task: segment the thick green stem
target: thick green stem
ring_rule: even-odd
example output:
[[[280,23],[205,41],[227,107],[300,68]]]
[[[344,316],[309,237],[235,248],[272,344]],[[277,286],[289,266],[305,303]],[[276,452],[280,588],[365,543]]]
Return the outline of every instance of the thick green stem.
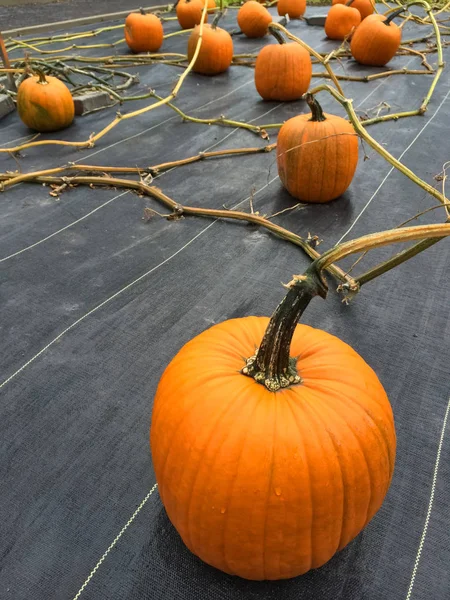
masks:
[[[286,41],[279,31],[273,28],[269,25],[268,29],[270,33],[277,41],[280,45],[285,44],[286,44]]]
[[[383,22],[386,26],[390,26],[390,24],[394,18],[395,18],[398,16],[408,8],[402,7],[400,7],[400,8],[391,13]]]
[[[219,22],[222,17],[223,17],[224,13],[219,11],[220,12],[217,12],[212,22],[211,27],[212,29],[216,29]],[[207,0],[204,1],[207,2]]]
[[[290,356],[290,348],[294,332],[298,321],[312,299],[316,296],[326,297],[327,289],[322,279],[314,269],[308,269],[304,275],[294,279],[288,292],[273,314],[256,355],[248,358],[242,373],[253,378],[257,382],[265,386],[269,391],[274,392],[301,382],[301,375],[297,373],[296,365],[297,359]]]
[[[354,280],[361,286],[392,269],[434,245],[444,238],[428,238],[417,243],[408,249],[396,254],[395,256],[390,259],[379,264],[360,275]],[[344,289],[348,284],[342,284]]]

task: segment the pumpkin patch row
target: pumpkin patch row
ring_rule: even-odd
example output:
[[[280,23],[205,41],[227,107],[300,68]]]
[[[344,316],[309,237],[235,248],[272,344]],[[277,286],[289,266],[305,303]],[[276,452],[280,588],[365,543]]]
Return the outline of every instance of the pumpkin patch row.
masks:
[[[327,37],[334,40],[341,40],[350,39],[350,49],[353,57],[359,64],[374,66],[385,66],[395,55],[401,43],[401,30],[392,20],[405,10],[402,6],[387,16],[379,14],[373,14],[374,10],[371,0],[333,0],[333,4],[328,13],[324,26]]]
[[[328,202],[342,195],[350,184],[355,171],[358,157],[357,142],[353,129],[344,119],[330,115],[324,115],[316,101],[310,103],[312,115],[301,115],[286,122],[280,130],[278,141],[278,169],[281,181],[292,196],[304,202]],[[280,32],[271,26],[272,18],[268,10],[255,0],[249,0],[238,11],[237,19],[242,32],[249,37],[261,37],[270,32],[276,39],[275,43],[264,46],[259,53],[255,63],[254,78],[256,90],[265,101],[291,101],[301,99],[308,90],[313,72],[310,53],[297,43],[287,43]],[[400,43],[401,31],[391,20],[404,9],[399,9],[388,16],[370,14],[371,0],[350,0],[345,4],[336,1],[330,9],[325,28],[328,36],[339,38],[351,27],[358,24],[351,41],[352,54],[360,63],[372,65],[384,65],[395,53]],[[66,85],[53,77],[46,77],[42,73],[24,81],[18,93],[18,112],[23,121],[30,127],[38,131],[54,131],[69,126],[74,117],[73,99]],[[221,74],[230,67],[233,57],[233,41],[229,32],[217,25],[223,13],[217,12],[211,24],[204,22],[202,43],[192,68],[194,72],[209,76]],[[163,29],[161,21],[156,15],[146,13],[142,11],[130,14],[125,21],[125,39],[132,52],[156,52],[163,43]],[[205,0],[180,0],[177,6],[177,16],[183,28],[200,22]],[[190,62],[194,57],[199,37],[200,26],[195,24],[187,42],[187,57]],[[284,4],[279,4],[279,12],[300,14],[306,7],[297,0],[290,0]],[[215,0],[208,0],[208,11],[215,11]],[[347,156],[347,161],[335,160],[336,156]]]

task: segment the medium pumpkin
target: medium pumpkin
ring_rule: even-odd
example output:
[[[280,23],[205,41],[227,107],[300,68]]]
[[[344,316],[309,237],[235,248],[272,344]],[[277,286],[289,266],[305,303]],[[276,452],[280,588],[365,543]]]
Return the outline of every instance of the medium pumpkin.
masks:
[[[344,5],[342,4],[336,4],[330,8],[325,23],[325,32],[328,38],[336,40],[343,40],[351,33],[354,28],[358,27],[361,21],[361,16],[359,11],[351,6],[354,0],[351,0]]]
[[[360,12],[361,20],[365,19],[369,15],[373,14],[375,9],[372,0],[353,0],[351,7],[356,9]],[[339,4],[345,4],[348,0],[332,0],[332,5]]]
[[[307,101],[312,111],[312,115],[305,114],[297,116],[286,121],[279,131],[277,142],[277,161],[280,180],[291,195],[304,202],[323,203],[330,201],[342,195],[351,183],[357,166],[358,158],[358,136],[350,123],[339,116],[324,114],[319,104],[311,94],[306,94]]]
[[[132,51],[136,53],[143,52],[156,52],[161,46],[163,42],[163,27],[159,18],[153,14],[146,14],[144,10],[140,8],[140,13],[132,13],[126,18],[125,25],[125,39],[127,44]]]
[[[255,65],[255,85],[258,92],[264,100],[290,101],[300,99],[307,91],[311,80],[312,72],[312,65],[309,52],[297,43],[286,44],[284,38],[275,30],[270,30],[279,43],[268,45],[262,48],[258,55]]]
[[[191,29],[200,24],[204,5],[204,0],[179,0],[179,1],[176,7],[176,13],[180,26],[184,29]],[[208,16],[205,14],[205,24],[208,20]]]
[[[71,93],[65,84],[57,78],[40,73],[36,76],[25,79],[19,86],[17,97],[17,108],[20,119],[29,127],[39,132],[51,132],[66,128],[72,123],[75,114],[74,103]]]
[[[288,15],[292,19],[299,18],[305,13],[306,9],[306,0],[279,0],[277,5],[278,15],[283,16]]]
[[[268,26],[272,21],[272,17],[267,9],[259,3],[254,0],[248,0],[239,10],[237,16],[237,21],[240,29],[248,38],[260,38],[267,34],[268,30]]]
[[[217,23],[221,16],[217,14],[212,24],[205,24],[203,27],[202,42],[198,56],[193,66],[193,71],[200,74],[209,75],[219,74],[227,70],[231,64],[233,56],[233,43],[230,34],[225,30],[217,27]],[[190,35],[188,41],[188,60],[191,61],[194,55],[199,37],[200,26],[196,26]]]
[[[401,39],[402,31],[392,20],[402,12],[405,8],[400,8],[387,16],[376,14],[366,18],[357,29],[351,40],[351,52],[354,59],[361,64],[373,66],[384,66],[394,57],[401,43]]]
[[[299,295],[296,286],[309,281],[294,284],[270,320],[263,317],[250,317],[226,321],[205,331],[186,344],[167,367],[159,383],[154,403],[150,437],[153,463],[161,499],[170,519],[188,548],[207,563],[227,573],[253,580],[290,578],[322,565],[347,544],[364,528],[381,506],[390,484],[394,468],[396,439],[392,410],[385,392],[374,372],[350,346],[326,332],[304,325],[296,325],[299,313],[309,300]]]

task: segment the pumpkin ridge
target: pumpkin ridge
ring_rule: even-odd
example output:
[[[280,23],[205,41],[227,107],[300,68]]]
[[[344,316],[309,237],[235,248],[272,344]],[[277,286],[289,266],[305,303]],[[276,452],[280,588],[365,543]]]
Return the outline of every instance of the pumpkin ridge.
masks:
[[[330,434],[329,430],[325,426],[325,430],[331,442],[337,457],[337,463],[339,467],[339,470],[342,489],[342,505],[340,527],[340,533],[338,542],[335,551],[333,555],[337,552],[341,544],[344,527],[345,516],[348,509],[348,494],[346,494],[346,484],[343,470],[341,460],[341,456],[338,450],[339,450],[333,435]]]
[[[334,410],[332,406],[325,404],[326,407],[339,421],[345,425],[358,445],[364,460],[364,465],[369,481],[369,497],[367,503],[366,516],[364,520],[364,524],[367,522],[367,515],[369,511],[370,503],[372,496],[373,485],[372,478],[369,468],[368,462],[364,451],[359,439],[346,419],[344,415]],[[324,403],[321,398],[317,398],[312,402],[307,404],[319,420],[322,420],[323,416],[318,415],[316,411],[316,403],[318,399],[323,407]],[[340,445],[333,439],[334,433],[328,426],[326,421],[322,421],[324,424],[324,428],[332,440],[334,448],[339,448]],[[338,550],[343,547],[342,539],[343,541],[344,532],[344,526],[341,527],[341,535],[339,541]],[[341,468],[341,458],[338,450],[337,457],[340,465],[342,477],[345,481],[345,471]],[[344,500],[349,498],[345,494],[345,489],[350,488],[350,484],[347,480],[343,490],[344,496]],[[348,506],[344,504],[344,510],[342,523],[344,524],[346,520],[345,518],[346,510],[348,511]],[[345,545],[357,536],[353,535],[345,541]],[[360,525],[358,533],[362,530],[364,525],[362,524]],[[354,466],[353,461],[349,468]]]
[[[290,78],[289,87],[291,91],[295,89],[296,85],[296,79],[300,77],[300,73],[296,74],[295,63],[295,55],[289,52],[288,57],[288,69],[290,74]]]
[[[183,412],[181,416],[179,414],[179,421],[173,431],[173,434],[170,441],[168,445],[168,449],[163,462],[160,480],[162,484],[160,487],[160,494],[162,497],[163,491],[163,483],[165,479],[165,473],[167,466],[169,456],[174,446],[173,442],[179,430],[184,423],[190,411],[194,409],[196,405],[195,400],[192,400],[191,405]]]
[[[367,508],[366,516],[364,520],[364,524],[361,528],[361,530],[368,521],[371,510],[371,505],[373,501],[373,492],[376,487],[373,480],[372,473],[366,454],[366,450],[360,439],[358,434],[347,420],[346,415],[337,411],[334,407],[332,403],[328,404],[322,397],[321,402],[322,406],[326,406],[329,411],[331,412],[344,422],[348,429],[350,431],[358,446],[364,459],[365,468],[369,479],[369,498]],[[381,446],[385,446],[385,440],[383,435],[379,436],[374,434],[374,436],[380,449],[384,450],[384,452],[390,467],[389,453]],[[366,414],[374,424],[377,432],[381,434],[380,429],[370,416]],[[339,547],[341,547],[342,542],[341,538]],[[381,444],[380,436],[383,439]],[[340,395],[338,391],[336,395]],[[344,543],[347,544],[349,540]],[[331,434],[329,435],[334,435],[327,430]]]
[[[309,402],[306,395],[304,409],[309,419],[314,425],[314,429],[325,432],[327,436],[330,440],[334,450],[336,450],[336,445],[330,432],[327,422],[318,410],[316,398],[313,402]],[[348,497],[345,492],[347,485],[339,454],[336,452],[336,457],[339,468],[340,481],[342,485],[340,491],[342,495],[342,504],[340,512],[341,520],[338,539],[336,541],[334,550],[330,557],[336,553],[339,547],[343,531],[348,500]],[[313,546],[311,542],[311,569],[321,565],[314,564],[314,560],[315,554]],[[311,534],[313,537],[314,527],[314,519],[312,519],[311,528]],[[311,497],[312,507],[315,504],[311,487]],[[322,454],[327,457],[327,454],[321,443]],[[314,518],[314,510],[312,514]]]
[[[339,153],[340,147],[339,149],[340,144],[338,143],[337,145],[333,145],[334,153],[334,162],[338,163],[342,160],[340,155],[344,154],[344,157],[347,153],[345,152]],[[338,169],[334,169],[333,188],[332,186],[333,193],[333,197],[336,193],[336,191],[338,180]],[[332,136],[337,137],[339,143],[339,135],[336,129],[336,125],[334,119],[330,119],[330,125],[332,129]]]
[[[308,568],[310,571],[312,562],[312,532],[314,509],[313,511],[312,485],[310,469],[303,432],[290,401],[296,396],[293,388],[289,388],[286,390],[282,390],[286,393],[290,393],[292,397],[287,399],[287,404],[293,416],[294,421],[298,430],[298,438],[302,446],[304,462],[305,463],[308,477],[309,502],[311,515],[308,540],[309,538],[309,554],[310,558]]]
[[[210,434],[201,452],[202,456],[206,455],[209,445],[217,433],[217,426],[220,421],[233,407],[236,408],[237,401],[241,399],[242,394],[238,394],[230,404],[222,411],[214,422],[211,428]],[[190,523],[190,514],[192,507],[193,494],[200,472],[198,468],[196,474],[193,480],[188,498],[189,498],[185,517],[187,536],[191,546],[194,548],[194,545],[191,540]],[[221,443],[218,447],[213,459],[211,469],[214,469],[215,462],[224,444],[230,435],[230,431],[228,431]],[[241,408],[241,402],[238,403],[238,408]],[[245,387],[242,392],[246,392]],[[251,414],[253,415],[253,410]]]
[[[348,179],[348,173],[351,172],[351,165],[349,159],[349,154],[345,149],[344,151],[339,154],[341,154],[340,159],[342,159],[342,155],[344,156],[345,160],[345,172]],[[349,186],[350,184],[352,178],[350,178],[350,179]],[[342,141],[344,141],[345,138],[344,137]]]
[[[379,426],[377,422],[364,405],[359,403],[357,399],[349,397],[336,390],[325,385],[321,387],[322,391],[324,389],[329,391],[336,395],[341,396],[342,399],[341,402],[349,402],[359,407],[367,416],[373,423],[375,427],[380,433],[384,443],[386,447],[386,452],[388,459],[391,474],[393,473],[394,465],[394,461],[391,455],[390,450],[390,444],[388,439],[385,434],[385,430]],[[383,411],[383,417],[391,416],[384,412],[383,407],[377,403],[375,405]],[[363,393],[367,393],[367,391],[359,388]],[[310,390],[311,388],[307,386],[306,381],[305,384]],[[353,387],[357,387],[356,385]]]
[[[266,513],[264,523],[263,532],[262,555],[262,567],[263,579],[266,579],[266,554],[265,550],[267,535],[267,528],[269,512],[269,502],[271,494],[273,481],[274,462],[275,454],[275,446],[278,405],[277,394],[272,391],[274,407],[272,417],[273,422],[272,433],[270,468],[268,480],[268,488],[266,500]]]
[[[321,197],[323,193],[324,184],[327,180],[327,168],[326,170],[328,147],[328,132],[324,137],[321,129],[323,128],[319,125],[324,121],[320,121],[315,124],[313,134],[314,132],[314,138],[313,143],[317,143],[321,147],[322,159],[319,163],[321,167],[321,172],[319,177],[316,177],[315,181],[321,182],[319,191],[317,195],[319,197]],[[325,121],[329,121],[328,117]]]
[[[325,432],[328,438],[331,442],[333,448],[336,452],[336,458],[339,468],[340,482],[343,482],[343,487],[339,490],[342,495],[342,504],[340,512],[341,519],[338,538],[336,540],[332,556],[338,551],[343,534],[344,529],[344,525],[348,520],[347,514],[349,510],[349,497],[346,493],[349,484],[345,476],[345,471],[342,466],[342,458],[339,452],[339,446],[333,438],[333,432],[329,427],[329,421],[326,420],[324,415],[320,414],[316,398],[313,402],[308,402],[308,397],[306,397],[305,408],[309,413],[309,420],[314,419],[314,426],[320,425],[319,430]],[[311,568],[320,567],[312,561]],[[326,451],[322,449],[323,454],[327,456]],[[346,423],[345,419],[340,420]]]
[[[226,535],[229,518],[231,511],[229,507],[230,505],[230,500],[233,496],[233,493],[242,457],[248,438],[250,432],[250,428],[248,425],[252,420],[259,403],[257,399],[254,404],[254,406],[249,419],[246,425],[245,434],[242,441],[242,445],[236,463],[234,477],[232,478],[230,488],[228,494],[228,504],[224,519],[222,531],[222,541],[223,549],[222,553],[223,561],[226,565],[229,573],[233,573],[235,568],[230,568],[226,549],[227,544],[226,539]]]
[[[319,392],[324,390],[334,395],[339,397],[340,402],[344,403],[350,403],[354,406],[356,406],[368,416],[377,428],[379,428],[378,423],[365,405],[360,403],[356,397],[350,397],[346,395],[341,391],[328,385],[309,387],[306,381],[304,381],[304,385],[310,390],[314,389],[314,390]],[[391,415],[383,411],[385,409],[376,401],[375,397],[371,397],[372,400],[376,407],[382,411],[384,417],[388,417]],[[357,385],[357,381],[352,385],[353,389],[356,389],[362,393],[367,394],[367,390]]]

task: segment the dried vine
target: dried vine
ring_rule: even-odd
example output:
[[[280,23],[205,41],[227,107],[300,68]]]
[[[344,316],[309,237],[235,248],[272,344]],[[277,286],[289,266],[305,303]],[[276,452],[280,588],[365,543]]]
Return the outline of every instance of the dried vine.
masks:
[[[435,19],[441,10],[434,15],[431,6],[424,0],[415,0],[407,6],[421,6],[428,15],[423,19],[409,13],[408,19],[433,26],[433,33],[422,37],[404,41],[398,54],[408,54],[420,57],[424,70],[402,68],[360,77],[335,74],[330,63],[349,54],[345,44],[327,54],[320,54],[279,24],[272,23],[270,29],[281,31],[290,39],[308,50],[316,63],[320,63],[326,70],[313,76],[330,79],[335,87],[323,84],[311,90],[311,95],[325,90],[344,107],[356,133],[387,161],[425,191],[437,199],[447,212],[447,222],[441,225],[428,225],[396,229],[347,242],[320,255],[315,248],[317,237],[304,238],[272,222],[271,218],[254,212],[251,204],[251,213],[241,211],[191,207],[178,203],[150,183],[151,178],[166,170],[203,160],[239,154],[253,154],[271,152],[277,144],[266,145],[260,148],[241,148],[202,153],[179,160],[144,168],[104,167],[71,164],[31,173],[0,173],[1,190],[27,181],[57,187],[56,194],[71,187],[80,185],[118,187],[138,192],[154,199],[170,209],[169,220],[187,215],[244,221],[264,228],[281,238],[301,248],[313,261],[313,267],[319,271],[326,270],[339,282],[339,288],[349,296],[357,293],[361,286],[419,253],[450,234],[450,206],[444,194],[418,177],[368,134],[365,128],[372,124],[425,113],[444,67],[441,33],[444,26]],[[63,145],[81,148],[91,147],[124,119],[134,118],[165,104],[183,119],[200,124],[212,124],[244,128],[267,139],[267,129],[281,127],[281,123],[257,125],[220,117],[208,119],[202,119],[190,116],[173,104],[184,81],[197,57],[201,46],[203,25],[207,8],[206,2],[202,16],[199,40],[194,57],[186,67],[186,55],[174,53],[87,58],[79,56],[60,56],[61,52],[76,49],[114,47],[122,43],[122,38],[110,44],[76,45],[57,50],[43,50],[41,46],[95,36],[102,32],[117,29],[122,26],[109,27],[78,35],[37,38],[25,42],[14,39],[6,41],[10,50],[24,48],[38,52],[40,57],[31,57],[32,64],[58,75],[79,92],[86,89],[104,89],[119,103],[153,97],[158,101],[130,113],[120,114],[103,129],[85,142],[68,142],[57,140],[33,141],[11,148],[0,148],[0,152],[16,153],[27,148],[49,144]],[[352,101],[345,97],[340,81],[370,81],[384,77],[409,74],[430,75],[433,79],[428,92],[418,109],[361,120],[353,109]],[[117,69],[118,65],[141,65],[156,62],[180,66],[184,70],[177,84],[168,96],[162,98],[152,90],[140,95],[126,96],[121,93],[138,80],[136,76]],[[354,278],[334,264],[344,256],[401,241],[418,241],[413,246]],[[234,56],[234,65],[252,66],[254,56],[242,54]],[[419,42],[428,41],[435,37],[434,47],[418,50],[407,46]],[[22,76],[29,68],[30,58],[10,70]],[[437,66],[434,70],[425,56],[431,52],[437,52]],[[139,180],[119,178],[110,173],[138,174]],[[88,83],[76,83],[72,76],[88,77]],[[72,66],[72,62],[89,63],[87,68]],[[122,83],[113,85],[114,77],[122,77]],[[187,32],[179,31],[165,35],[169,37]],[[76,175],[66,175],[74,170]]]

